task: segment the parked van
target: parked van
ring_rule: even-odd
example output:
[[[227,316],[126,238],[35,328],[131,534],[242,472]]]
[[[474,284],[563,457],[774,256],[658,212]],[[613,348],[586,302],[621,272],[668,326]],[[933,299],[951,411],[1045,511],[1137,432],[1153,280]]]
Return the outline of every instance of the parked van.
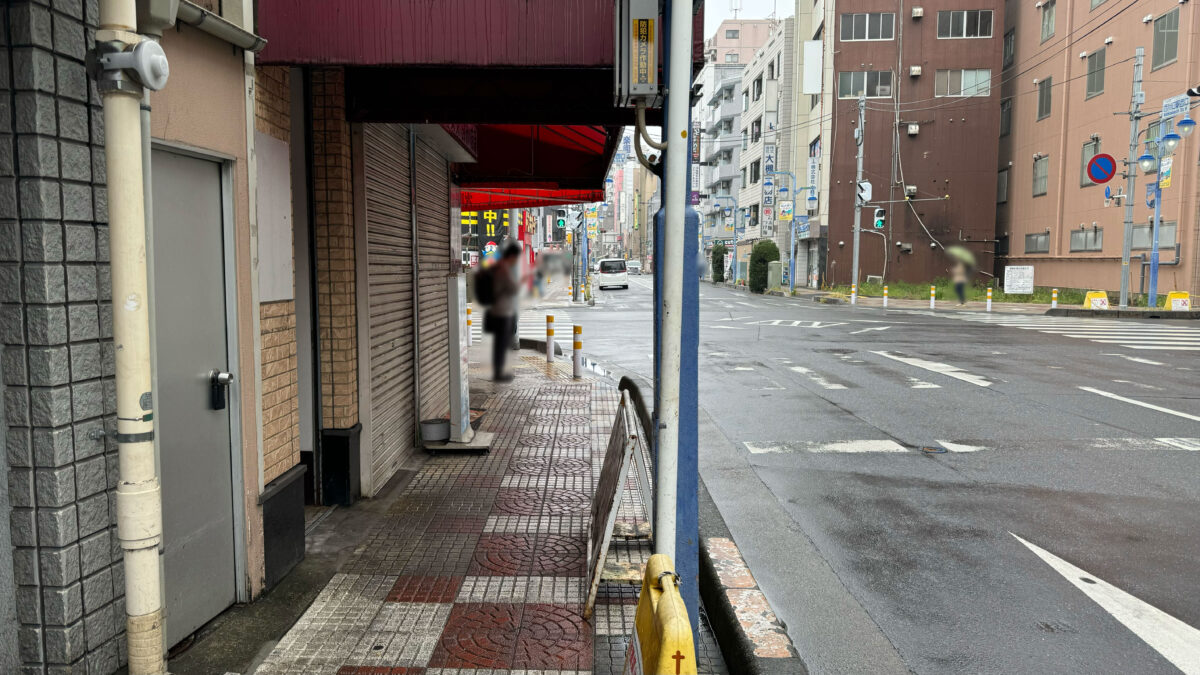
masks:
[[[599,261],[599,273],[597,282],[597,286],[600,290],[606,287],[619,287],[627,289],[629,288],[627,267],[625,259],[603,259]]]
[[[629,274],[634,275],[642,275],[642,269],[641,262],[636,260],[631,260],[626,262],[627,269]]]

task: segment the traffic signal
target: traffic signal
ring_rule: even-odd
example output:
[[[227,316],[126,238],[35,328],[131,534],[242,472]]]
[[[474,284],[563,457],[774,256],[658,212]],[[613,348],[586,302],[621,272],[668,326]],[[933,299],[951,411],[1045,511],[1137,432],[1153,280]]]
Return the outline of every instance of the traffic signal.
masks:
[[[886,210],[882,208],[876,208],[874,211],[874,219],[873,223],[875,229],[883,229],[885,224]]]
[[[556,224],[558,228],[566,228],[566,211],[561,209],[556,211]]]

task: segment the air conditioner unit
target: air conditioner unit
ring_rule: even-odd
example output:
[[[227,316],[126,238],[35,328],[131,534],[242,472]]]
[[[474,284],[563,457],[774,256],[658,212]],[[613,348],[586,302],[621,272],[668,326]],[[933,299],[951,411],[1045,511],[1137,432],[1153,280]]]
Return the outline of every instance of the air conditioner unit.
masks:
[[[918,135],[920,126],[919,123],[909,123],[907,126],[907,134],[910,136],[914,136]]]
[[[911,15],[913,19],[919,19],[924,16],[924,12],[923,7],[913,7],[912,10]]]
[[[909,197],[913,197],[917,195],[917,185],[904,185],[904,191],[905,195]]]
[[[912,65],[909,72],[911,77],[919,77],[922,73],[922,66],[918,65]]]

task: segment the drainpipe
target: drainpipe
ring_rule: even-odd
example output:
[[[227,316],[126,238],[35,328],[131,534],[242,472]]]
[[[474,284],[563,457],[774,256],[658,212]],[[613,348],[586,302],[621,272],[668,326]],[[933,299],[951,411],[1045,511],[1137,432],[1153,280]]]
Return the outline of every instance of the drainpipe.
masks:
[[[410,208],[412,252],[412,299],[414,374],[413,385],[415,418],[415,429],[419,430],[422,415],[421,402],[420,339],[420,313],[419,304],[420,300],[418,268],[419,262],[419,242],[417,208],[417,169],[416,148],[417,138],[414,130],[410,125],[409,132]]]
[[[693,0],[674,0],[670,3],[669,86],[667,93],[667,117],[663,137],[667,143],[664,188],[664,252],[662,303],[663,310],[661,382],[662,392],[660,397],[655,529],[656,552],[675,559],[677,489],[680,425],[680,372],[682,345],[682,312],[684,268],[691,268],[693,261],[684,260],[687,199],[686,192],[690,98]]]
[[[159,565],[162,525],[161,492],[155,455],[149,331],[146,232],[140,112],[143,85],[155,90],[165,85],[167,69],[165,56],[155,42],[143,41],[136,33],[137,16],[135,0],[101,0],[95,52],[89,57],[102,99],[106,135],[105,154],[108,180],[114,345],[115,349],[119,475],[116,497],[118,536],[123,552],[129,675],[160,675],[165,672],[163,633],[163,592]]]

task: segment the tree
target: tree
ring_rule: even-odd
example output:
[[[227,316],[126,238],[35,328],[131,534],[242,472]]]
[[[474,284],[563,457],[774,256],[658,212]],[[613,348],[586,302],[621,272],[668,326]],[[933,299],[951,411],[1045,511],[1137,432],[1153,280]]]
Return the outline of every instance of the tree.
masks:
[[[712,277],[714,282],[723,283],[725,279],[725,264],[724,262],[727,250],[724,244],[718,243],[713,246],[711,255],[712,267]]]
[[[772,240],[761,240],[752,247],[749,271],[749,290],[754,293],[762,293],[766,290],[768,281],[768,263],[780,260],[780,253],[778,247]]]

